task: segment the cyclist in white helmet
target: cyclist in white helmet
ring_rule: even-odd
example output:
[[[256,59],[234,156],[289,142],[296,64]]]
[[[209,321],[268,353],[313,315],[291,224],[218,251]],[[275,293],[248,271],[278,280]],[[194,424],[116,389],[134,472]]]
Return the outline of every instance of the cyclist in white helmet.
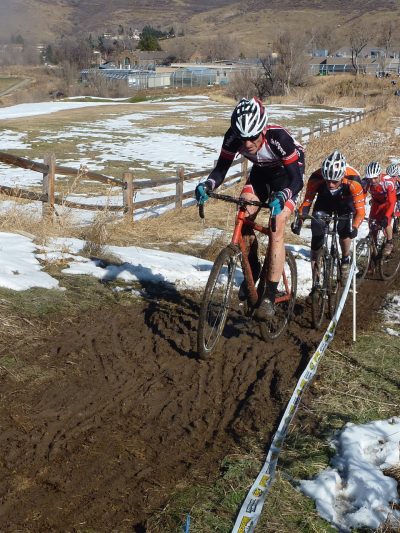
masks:
[[[393,250],[393,244],[392,240],[393,234],[391,223],[396,204],[396,188],[393,181],[382,169],[381,165],[376,161],[372,161],[366,167],[363,183],[365,194],[370,193],[371,197],[371,208],[369,216],[369,221],[370,227],[374,230],[377,224],[383,229],[387,239],[383,251],[383,255],[390,255]]]
[[[266,298],[256,313],[256,317],[265,318],[274,314],[274,304],[278,283],[282,273],[285,257],[284,234],[285,225],[294,209],[298,193],[303,188],[304,158],[304,150],[283,126],[268,124],[267,111],[261,101],[254,97],[249,100],[244,98],[236,106],[231,117],[231,125],[225,135],[217,164],[206,181],[198,185],[195,193],[198,203],[203,204],[208,198],[208,193],[221,185],[237,153],[241,154],[253,163],[248,179],[241,193],[241,197],[250,200],[269,202],[269,206],[276,217],[276,231],[270,234],[270,249],[267,276]],[[257,239],[252,229],[245,226],[244,232],[248,247],[249,259],[255,280],[259,276],[260,270]],[[248,206],[248,216],[254,220],[258,214],[259,208]],[[239,298],[245,300],[247,296],[247,289],[244,282],[239,290]]]
[[[348,273],[350,265],[350,250],[351,240],[357,236],[358,230],[365,216],[365,198],[359,172],[347,164],[345,157],[336,149],[323,162],[320,168],[314,171],[309,178],[304,198],[298,212],[299,216],[292,226],[292,231],[296,234],[300,233],[302,222],[302,217],[308,214],[316,196],[313,212],[313,219],[311,223],[312,236],[311,245],[311,265],[314,283],[318,283],[318,260],[324,237],[324,230],[325,222],[321,220],[324,216],[336,213],[341,216],[353,214],[351,224],[349,219],[339,220],[337,228],[342,252],[341,264],[343,276]]]
[[[392,180],[395,185],[396,189],[397,201],[397,210],[399,210],[400,208],[400,204],[399,206],[400,200],[400,164],[396,163],[391,163],[391,164],[387,166],[386,171],[387,176]]]

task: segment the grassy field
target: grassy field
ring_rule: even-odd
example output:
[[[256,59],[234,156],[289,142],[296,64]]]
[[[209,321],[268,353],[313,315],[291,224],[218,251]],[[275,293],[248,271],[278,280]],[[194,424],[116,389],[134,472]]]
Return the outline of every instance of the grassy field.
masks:
[[[6,76],[8,77],[0,77],[0,94],[4,91],[8,90],[11,87],[22,81],[22,78],[14,77],[10,77]]]

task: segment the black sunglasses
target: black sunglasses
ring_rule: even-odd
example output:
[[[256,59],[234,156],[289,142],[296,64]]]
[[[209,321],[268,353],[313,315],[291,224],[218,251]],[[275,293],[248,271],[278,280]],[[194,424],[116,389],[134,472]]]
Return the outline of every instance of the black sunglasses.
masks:
[[[255,141],[260,137],[260,134],[257,135],[249,137],[241,137],[241,139],[243,142],[248,141],[254,142]]]

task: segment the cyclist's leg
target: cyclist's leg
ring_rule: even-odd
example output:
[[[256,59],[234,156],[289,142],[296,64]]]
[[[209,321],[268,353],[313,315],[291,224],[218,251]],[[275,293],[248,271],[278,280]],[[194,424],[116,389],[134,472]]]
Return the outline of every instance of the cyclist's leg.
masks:
[[[284,231],[287,222],[295,207],[296,198],[292,198],[286,202],[284,208],[280,214],[276,216],[276,231],[269,234],[268,261],[266,279],[266,284],[265,301],[266,305],[264,310],[266,315],[273,315],[274,311],[274,305],[278,284],[281,278],[285,261]],[[289,186],[289,179],[285,170],[280,168],[270,168],[253,166],[249,181],[251,182],[254,192],[261,201],[266,201],[271,193],[277,191],[282,190]]]
[[[329,210],[321,210],[317,201],[315,208],[313,212],[313,217],[311,224],[312,239],[311,240],[311,252],[310,256],[311,262],[311,268],[313,284],[313,287],[318,284],[319,280],[319,260],[321,255],[322,247],[324,241],[325,221],[321,218],[331,214]]]
[[[242,232],[244,242],[245,242],[247,255],[252,272],[254,281],[258,280],[261,268],[258,256],[258,242],[254,230],[244,224]],[[240,197],[249,200],[261,201],[260,199],[256,194],[251,184],[247,183],[242,190]],[[254,221],[260,209],[255,206],[248,206],[246,218]],[[239,300],[246,300],[248,292],[245,280],[241,284],[239,291]]]
[[[338,220],[337,230],[339,237],[339,241],[341,249],[342,255],[341,261],[342,269],[342,274],[346,276],[348,273],[350,266],[351,259],[350,258],[350,252],[352,239],[350,238],[351,228],[352,230],[351,223],[350,217],[349,219],[343,220]],[[339,216],[344,216],[349,215],[354,211],[348,206],[344,205],[343,208],[337,210]]]

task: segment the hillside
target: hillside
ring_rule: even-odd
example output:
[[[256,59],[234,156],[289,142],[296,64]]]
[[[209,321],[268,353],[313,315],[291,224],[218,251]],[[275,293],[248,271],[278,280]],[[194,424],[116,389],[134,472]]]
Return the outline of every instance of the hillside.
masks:
[[[116,0],[111,3],[105,0],[7,0],[2,0],[0,7],[0,31],[3,39],[20,33],[27,40],[41,42],[56,38],[64,34],[77,34],[82,32],[91,32],[114,31],[119,23],[126,27],[142,28],[145,23],[164,28],[172,26],[188,35],[205,39],[216,34],[228,32],[240,41],[257,45],[271,39],[277,31],[290,30],[298,31],[299,26],[304,30],[334,21],[334,27],[344,34],[348,33],[354,20],[360,19],[373,22],[375,27],[382,21],[400,21],[400,0],[382,0],[379,4],[373,0],[348,0],[331,0],[327,3],[320,0],[299,0],[295,4],[288,0],[272,0],[267,3],[262,0],[245,0],[237,2],[226,0],[206,0],[200,3],[193,0]]]

